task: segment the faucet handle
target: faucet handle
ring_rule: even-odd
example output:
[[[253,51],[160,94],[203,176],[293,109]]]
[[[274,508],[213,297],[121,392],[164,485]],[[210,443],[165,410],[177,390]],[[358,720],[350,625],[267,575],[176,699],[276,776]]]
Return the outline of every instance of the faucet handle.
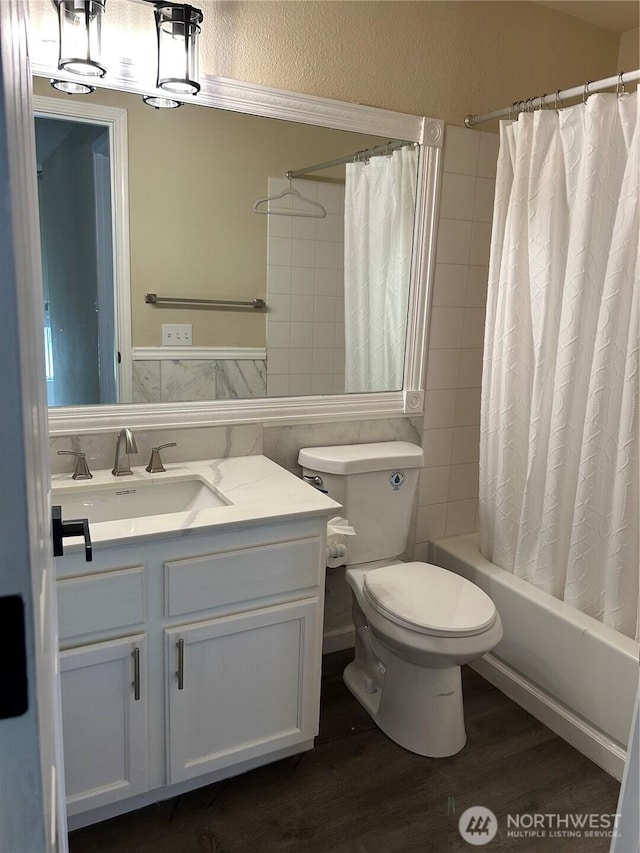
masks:
[[[76,463],[72,479],[77,480],[81,480],[92,479],[93,477],[88,467],[85,453],[68,450],[60,450],[56,452],[59,455],[70,455],[76,457]]]
[[[166,448],[178,446],[176,442],[171,442],[152,448],[150,460],[145,470],[150,473],[156,473],[163,472],[166,470],[162,462],[160,455],[160,451]]]

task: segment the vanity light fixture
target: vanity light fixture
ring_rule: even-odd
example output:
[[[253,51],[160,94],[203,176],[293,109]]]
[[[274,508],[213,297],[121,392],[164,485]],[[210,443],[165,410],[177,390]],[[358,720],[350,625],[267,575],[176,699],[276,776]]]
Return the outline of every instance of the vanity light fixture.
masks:
[[[77,82],[58,79],[50,79],[50,83],[53,88],[71,95],[79,94],[84,95],[93,93],[96,87],[80,81]]]
[[[107,69],[101,63],[101,40],[102,18],[105,11],[106,0],[54,0],[58,15],[59,33],[59,53],[58,68],[85,77],[103,77]],[[60,89],[76,95],[79,91],[72,92],[68,89]]]
[[[155,13],[158,48],[157,87],[175,95],[196,95],[201,88],[197,80],[198,72],[198,43],[197,38],[203,18],[202,11],[189,5],[173,3],[156,3]]]
[[[174,99],[157,96],[143,96],[144,103],[156,109],[174,109],[183,106],[181,102]]]

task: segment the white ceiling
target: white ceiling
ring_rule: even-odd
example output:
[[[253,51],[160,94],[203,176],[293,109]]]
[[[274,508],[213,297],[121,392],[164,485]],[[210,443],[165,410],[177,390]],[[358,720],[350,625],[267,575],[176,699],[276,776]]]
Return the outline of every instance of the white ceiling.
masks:
[[[639,27],[640,3],[636,0],[559,0],[555,2],[548,0],[532,0],[540,5],[583,19],[599,26],[618,32],[622,32]]]

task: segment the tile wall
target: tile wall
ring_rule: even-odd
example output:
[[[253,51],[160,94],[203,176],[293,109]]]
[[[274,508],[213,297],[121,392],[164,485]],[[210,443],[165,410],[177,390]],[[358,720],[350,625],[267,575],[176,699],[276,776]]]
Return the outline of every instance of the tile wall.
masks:
[[[267,396],[341,393],[344,389],[344,291],[343,287],[344,185],[306,180],[295,180],[293,185],[304,197],[321,203],[327,214],[322,218],[270,215],[268,219],[267,324]],[[308,205],[290,197],[273,202],[273,206],[292,207],[294,212],[312,210]],[[277,195],[289,186],[289,181],[269,177],[268,196]]]
[[[147,359],[134,361],[132,367],[133,403],[152,403],[254,398],[266,396],[266,363],[264,359]]]
[[[498,142],[498,135],[448,125],[445,132],[444,162],[435,276],[430,325],[424,420],[422,438],[425,460],[420,479],[416,524],[415,559],[427,559],[427,542],[434,538],[471,532],[477,529],[480,396],[486,295]]]

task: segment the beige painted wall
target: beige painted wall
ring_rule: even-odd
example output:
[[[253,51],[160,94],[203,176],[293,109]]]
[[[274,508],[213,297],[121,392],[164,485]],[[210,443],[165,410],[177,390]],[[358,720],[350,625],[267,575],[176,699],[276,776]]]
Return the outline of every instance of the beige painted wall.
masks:
[[[132,333],[133,346],[161,346],[161,323],[192,323],[194,346],[265,346],[265,314],[247,311],[160,308],[145,304],[143,295],[148,291],[167,296],[248,300],[266,295],[268,217],[253,213],[253,202],[267,195],[267,177],[284,177],[286,171],[339,157],[380,142],[376,137],[186,105],[178,110],[154,110],[143,104],[141,97],[99,89],[91,97],[91,102],[127,109],[129,145],[129,188]],[[64,103],[68,96],[54,91],[45,80],[35,79],[35,94],[57,97]],[[321,176],[345,176],[343,169],[322,172]]]
[[[490,111],[518,100],[611,75],[617,72],[619,35],[581,20],[532,3],[513,0],[506,2],[406,2],[399,0],[380,2],[285,2],[202,2],[206,31],[201,58],[203,68],[209,73],[400,111],[443,118],[448,123],[461,125],[466,114]]]
[[[618,63],[618,71],[626,71],[635,70],[640,67],[640,27],[621,33],[620,40]]]

